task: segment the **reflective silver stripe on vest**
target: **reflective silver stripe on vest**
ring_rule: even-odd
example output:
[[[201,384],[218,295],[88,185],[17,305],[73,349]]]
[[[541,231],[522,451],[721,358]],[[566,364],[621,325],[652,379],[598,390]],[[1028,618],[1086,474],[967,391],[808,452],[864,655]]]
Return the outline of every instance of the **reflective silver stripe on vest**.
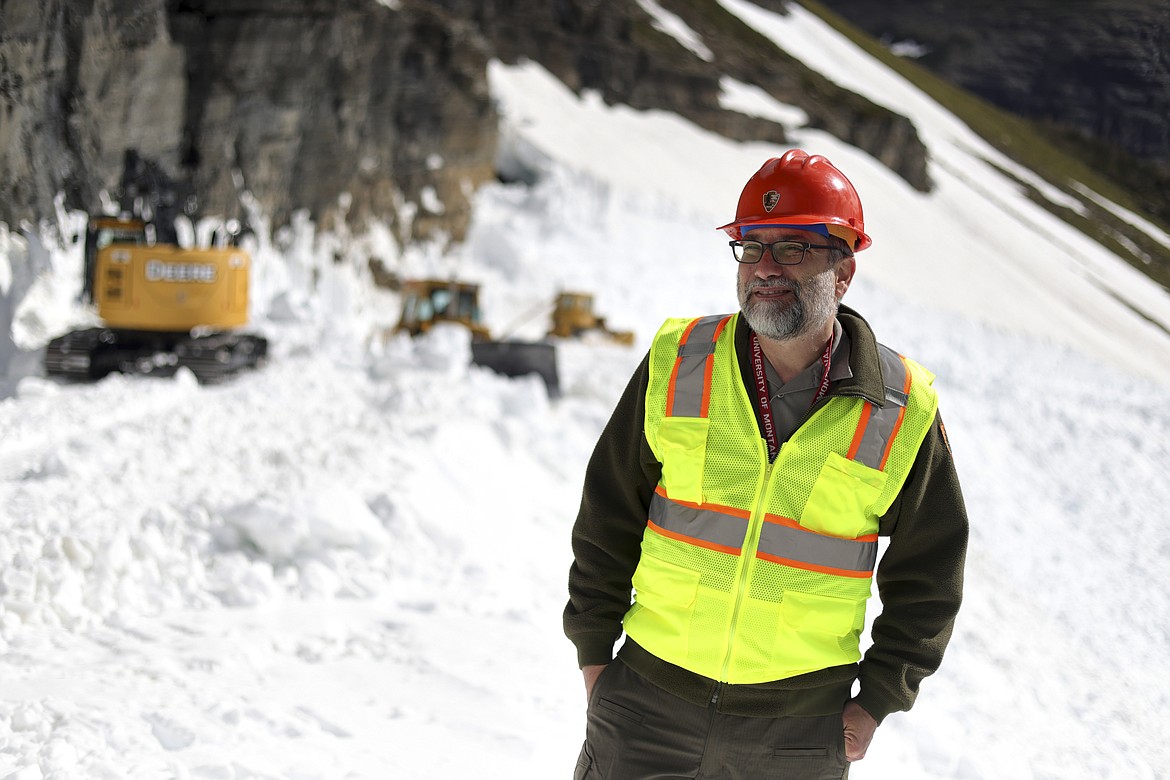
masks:
[[[863,542],[821,535],[813,532],[769,522],[764,522],[757,552],[780,558],[827,568],[865,573],[872,572],[877,560],[878,541]]]
[[[758,553],[789,561],[798,566],[804,564],[816,567],[864,573],[872,572],[877,560],[878,541],[858,541],[831,537],[792,527],[766,522],[761,530]],[[747,533],[748,519],[725,513],[679,504],[656,493],[652,496],[649,514],[650,520],[662,529],[706,545],[714,545],[736,551],[741,550]]]
[[[908,397],[905,391],[908,369],[896,353],[883,345],[879,345],[883,379],[885,387],[886,404],[882,407],[870,404],[870,414],[862,439],[854,456],[854,460],[875,469],[880,469],[882,460],[899,419],[907,403]]]
[[[908,370],[898,353],[886,346],[878,344],[883,380],[887,401],[891,401],[899,407],[905,407],[908,402],[908,395],[906,391]]]
[[[706,392],[707,358],[715,353],[718,324],[729,315],[712,315],[699,319],[691,329],[686,341],[679,345],[677,369],[674,386],[673,405],[665,411],[667,416],[700,417]]]
[[[649,519],[665,530],[707,543],[739,550],[742,546],[748,529],[748,519],[725,513],[683,505],[665,498],[656,493],[652,496],[649,511]]]

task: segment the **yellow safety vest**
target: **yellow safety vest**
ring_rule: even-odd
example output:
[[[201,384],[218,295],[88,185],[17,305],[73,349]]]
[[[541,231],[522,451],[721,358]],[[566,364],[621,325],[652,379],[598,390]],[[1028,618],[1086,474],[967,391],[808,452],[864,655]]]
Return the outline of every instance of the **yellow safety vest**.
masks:
[[[628,636],[657,657],[701,675],[732,684],[763,683],[860,660],[859,643],[877,555],[879,520],[898,495],[935,416],[937,401],[931,372],[879,344],[886,398],[881,406],[862,398],[831,395],[787,441],[771,465],[741,373],[733,344],[737,315],[720,315],[693,320],[669,319],[657,333],[651,350],[645,421],[645,436],[662,466],[662,476],[654,494],[633,583],[636,597],[623,622]]]

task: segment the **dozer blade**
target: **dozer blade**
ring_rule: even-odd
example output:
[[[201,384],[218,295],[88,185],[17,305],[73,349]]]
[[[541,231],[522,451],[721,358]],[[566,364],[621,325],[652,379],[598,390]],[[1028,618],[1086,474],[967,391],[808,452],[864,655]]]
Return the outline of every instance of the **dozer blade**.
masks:
[[[560,396],[559,379],[557,371],[555,347],[546,342],[491,341],[471,342],[472,362],[489,368],[505,376],[514,377],[534,373],[539,375],[545,383],[550,398],[556,398]]]
[[[634,331],[606,331],[608,337],[615,343],[622,345],[629,346],[634,344],[635,336]]]

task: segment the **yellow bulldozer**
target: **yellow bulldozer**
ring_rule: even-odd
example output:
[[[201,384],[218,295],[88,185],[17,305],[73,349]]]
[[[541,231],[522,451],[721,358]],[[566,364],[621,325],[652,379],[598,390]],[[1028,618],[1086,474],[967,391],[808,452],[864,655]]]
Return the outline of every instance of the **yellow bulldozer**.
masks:
[[[470,330],[473,342],[490,340],[490,331],[482,322],[479,304],[479,285],[455,280],[418,279],[402,282],[403,300],[402,314],[395,330],[415,336],[428,332],[437,322],[453,322],[463,325]]]
[[[507,376],[537,374],[544,382],[551,398],[560,394],[555,347],[547,341],[529,342],[509,339],[495,340],[482,320],[479,302],[479,285],[462,281],[434,279],[406,280],[402,285],[403,301],[401,317],[394,330],[416,336],[427,332],[438,322],[454,322],[466,327],[471,333],[472,362]]]
[[[54,339],[47,346],[43,364],[48,377],[91,382],[113,372],[162,376],[172,376],[180,367],[188,367],[201,383],[215,383],[243,369],[258,365],[267,356],[267,340],[261,336],[238,332],[248,319],[250,256],[238,246],[180,247],[175,228],[174,191],[157,167],[128,151],[122,184],[122,214],[118,216],[91,215],[86,230],[82,300],[94,305],[102,326],[76,330]]]
[[[615,330],[609,328],[604,317],[598,316],[594,310],[594,296],[590,293],[570,291],[561,291],[555,301],[551,317],[552,323],[548,333],[549,337],[570,338],[582,338],[594,333],[619,344],[632,345],[634,341],[633,331]]]

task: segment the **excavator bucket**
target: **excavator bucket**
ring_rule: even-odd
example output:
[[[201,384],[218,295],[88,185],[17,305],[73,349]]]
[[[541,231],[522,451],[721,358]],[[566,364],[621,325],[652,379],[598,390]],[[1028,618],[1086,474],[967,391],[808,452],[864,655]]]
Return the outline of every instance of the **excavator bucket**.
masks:
[[[559,377],[557,370],[555,348],[552,344],[545,342],[493,341],[472,341],[471,346],[473,363],[487,367],[505,376],[513,377],[536,373],[544,380],[550,398],[560,397]]]

